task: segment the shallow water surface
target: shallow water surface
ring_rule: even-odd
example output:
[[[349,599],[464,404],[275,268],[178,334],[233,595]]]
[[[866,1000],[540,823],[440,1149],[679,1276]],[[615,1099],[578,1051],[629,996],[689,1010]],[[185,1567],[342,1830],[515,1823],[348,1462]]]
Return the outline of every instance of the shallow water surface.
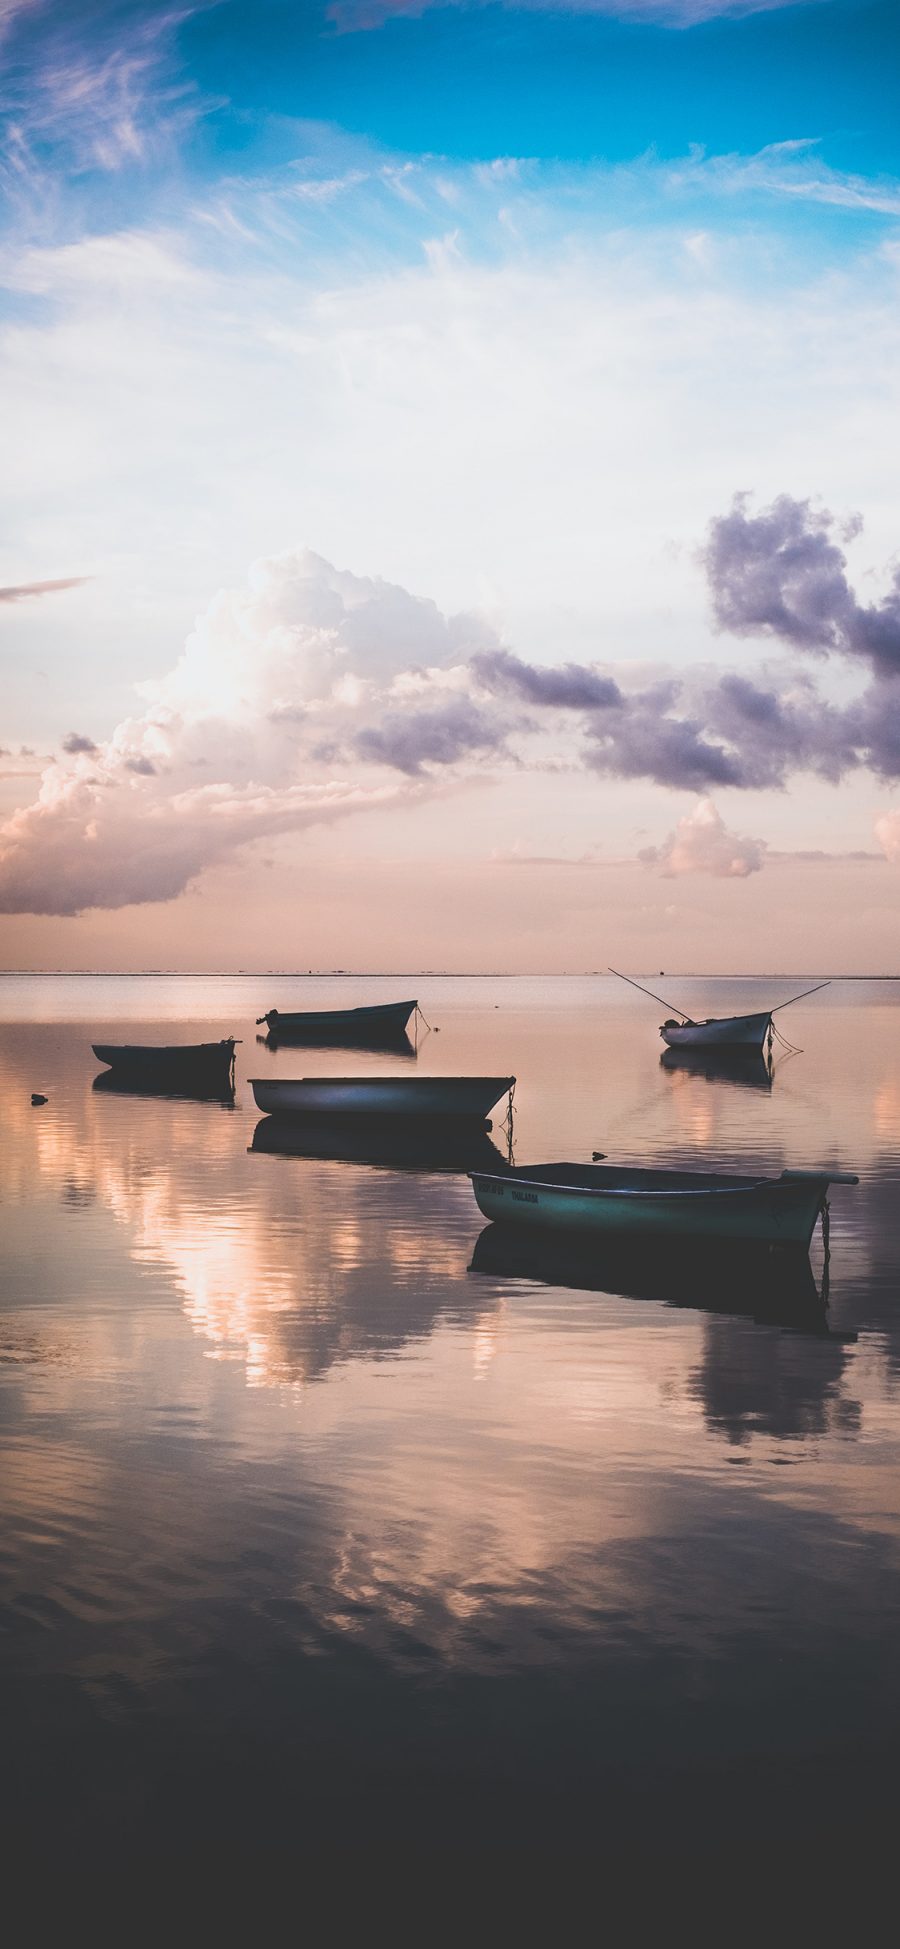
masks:
[[[663,1804],[667,1833],[718,1831],[871,1834],[894,1805],[899,1724],[900,1456],[897,1184],[900,1161],[900,985],[840,982],[777,1019],[803,1052],[738,1075],[663,1064],[656,1005],[606,979],[145,979],[8,978],[0,983],[3,1301],[0,1322],[2,1685],[8,1833],[55,1856],[99,1845],[289,1850],[401,1829],[447,1846],[591,1846],[645,1850]],[[550,1252],[530,1261],[484,1233],[458,1154],[423,1156],[328,1129],[284,1141],[256,1115],[248,1076],[371,1073],[515,1073],[517,1161],[589,1158],[744,1169],[818,1165],[860,1172],[861,1185],[833,1190],[829,1264],[817,1237],[806,1282],[786,1295],[750,1265],[701,1276],[627,1255],[585,1266]],[[91,1041],[207,1040],[240,1035],[234,1105],[96,1088]],[[253,1021],[268,1006],[339,1006],[416,994],[436,1032],[419,1031],[417,1054],[268,1048]],[[694,1014],[751,1011],[812,983],[671,983]],[[471,1160],[506,1150],[497,1126]]]

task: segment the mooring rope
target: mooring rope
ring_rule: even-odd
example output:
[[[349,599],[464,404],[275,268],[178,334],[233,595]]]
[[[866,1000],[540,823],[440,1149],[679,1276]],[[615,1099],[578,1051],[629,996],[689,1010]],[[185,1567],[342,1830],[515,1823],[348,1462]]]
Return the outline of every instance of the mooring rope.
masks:
[[[514,1100],[516,1083],[514,1078],[509,1088],[506,1114],[502,1127],[506,1130],[507,1146],[507,1160],[511,1165],[514,1161]]]
[[[438,1028],[433,1028],[425,1016],[417,1001],[415,1005],[416,1020],[421,1020],[425,1027],[430,1032],[440,1032]]]
[[[793,1054],[802,1053],[802,1046],[791,1044],[776,1025],[770,1019],[769,1036],[770,1051],[773,1036],[776,1037],[785,1050]]]

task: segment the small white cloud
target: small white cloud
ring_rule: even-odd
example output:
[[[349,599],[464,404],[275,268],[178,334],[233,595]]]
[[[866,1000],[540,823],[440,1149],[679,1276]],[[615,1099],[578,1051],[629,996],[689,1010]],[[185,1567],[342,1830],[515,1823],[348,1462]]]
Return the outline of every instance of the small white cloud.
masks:
[[[766,848],[764,841],[731,832],[725,825],[713,801],[706,798],[698,802],[693,811],[683,817],[660,847],[643,849],[638,856],[645,864],[656,865],[667,877],[677,877],[687,874],[701,873],[720,878],[745,878],[763,867]]]
[[[874,828],[875,834],[885,856],[892,863],[900,863],[900,809],[893,809],[883,814],[875,821]]]

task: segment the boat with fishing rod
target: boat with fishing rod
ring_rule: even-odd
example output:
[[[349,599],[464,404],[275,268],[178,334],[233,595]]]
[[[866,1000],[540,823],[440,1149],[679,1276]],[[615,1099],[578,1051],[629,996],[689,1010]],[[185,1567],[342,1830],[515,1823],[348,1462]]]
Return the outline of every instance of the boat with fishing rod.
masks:
[[[214,1043],[163,1045],[91,1045],[96,1058],[108,1067],[113,1076],[158,1087],[163,1093],[177,1088],[179,1084],[190,1084],[193,1090],[202,1085],[225,1091],[232,1086],[236,1040],[232,1037]]]
[[[670,1048],[723,1048],[761,1051],[773,1024],[773,1017],[781,1010],[827,987],[831,983],[823,982],[767,1010],[745,1015],[696,1021],[688,1014],[619,971],[609,968],[610,972],[667,1008],[673,1010],[673,1015],[660,1026],[660,1035]]]
[[[409,1020],[418,1007],[418,1000],[413,1000],[343,1009],[294,1011],[270,1010],[257,1020],[256,1027],[264,1022],[273,1041],[288,1041],[376,1046],[405,1037]]]
[[[439,1076],[426,1078],[389,1076],[317,1077],[286,1079],[249,1078],[258,1109],[269,1115],[286,1116],[317,1114],[387,1117],[460,1118],[486,1120],[497,1102],[507,1096],[511,1106],[515,1077]]]
[[[562,1163],[511,1166],[501,1174],[470,1173],[477,1206],[489,1221],[523,1230],[564,1232],[584,1239],[632,1236],[725,1239],[808,1247],[817,1221],[825,1209],[830,1184],[858,1184],[857,1175],[835,1170],[785,1170],[778,1176]]]

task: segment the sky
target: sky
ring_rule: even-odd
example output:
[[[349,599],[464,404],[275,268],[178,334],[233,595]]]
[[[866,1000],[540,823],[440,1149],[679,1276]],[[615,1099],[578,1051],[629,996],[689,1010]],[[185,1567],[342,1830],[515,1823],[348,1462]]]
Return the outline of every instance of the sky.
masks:
[[[900,952],[900,490],[895,462],[900,394],[900,8],[888,0],[528,0],[528,4],[370,0],[0,0],[0,968],[475,970],[896,971]]]

